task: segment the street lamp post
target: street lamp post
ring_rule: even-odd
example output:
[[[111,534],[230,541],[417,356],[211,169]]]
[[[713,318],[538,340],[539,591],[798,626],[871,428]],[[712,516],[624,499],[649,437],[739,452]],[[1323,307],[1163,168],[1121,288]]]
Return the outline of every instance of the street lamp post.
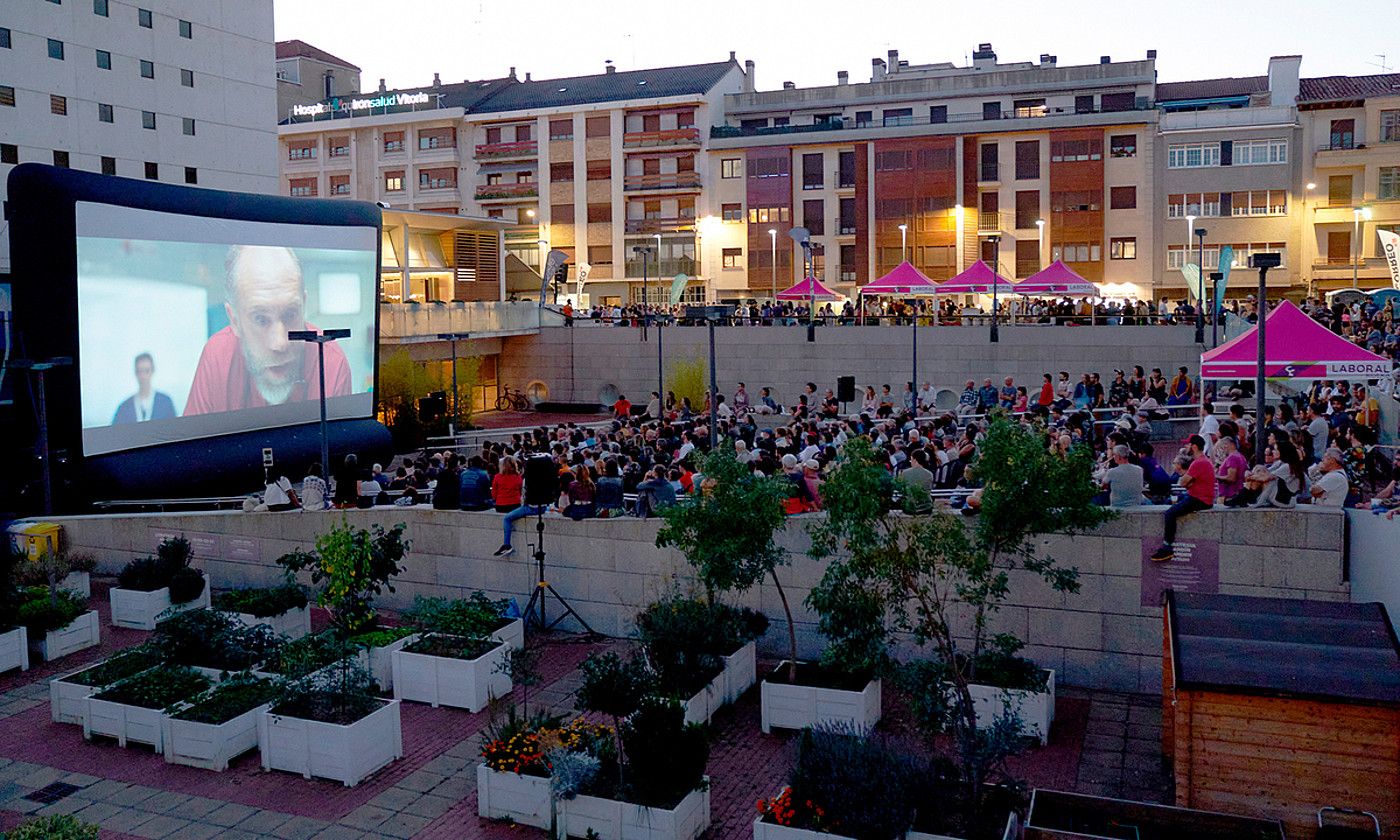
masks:
[[[1037,263],[1038,267],[1043,265],[1044,234],[1045,220],[1042,218],[1036,220],[1037,231],[1038,257]]]
[[[1318,185],[1314,182],[1307,182],[1305,186],[1304,213],[1306,214],[1311,199],[1311,195]],[[1312,299],[1315,289],[1314,276],[1309,272],[1307,292],[1308,299]],[[1314,235],[1313,240],[1315,246],[1316,240]]]
[[[776,229],[771,228],[767,231],[770,236],[771,250],[772,300],[772,305],[776,307],[777,299],[776,276],[777,276],[776,253],[776,237],[777,233]]]
[[[642,326],[642,341],[648,341],[648,325],[649,319],[646,307],[649,290],[648,276],[650,248],[643,246],[633,246],[633,252],[641,261],[643,272]]]
[[[314,330],[304,330],[290,331],[286,334],[289,340],[313,343],[317,345],[318,361],[321,451],[322,476],[329,476],[328,424],[327,419],[327,400],[325,388],[324,349],[325,345],[336,340],[350,337],[351,333],[350,329],[335,329],[318,332]]]
[[[898,228],[901,234],[901,261],[907,261],[906,251],[907,239],[907,224],[899,224]]]
[[[1212,327],[1212,347],[1218,347],[1218,323],[1221,313],[1216,305],[1219,284],[1224,278],[1224,274],[1221,270],[1210,273],[1211,285],[1211,300],[1210,304],[1212,313],[1211,321]]]
[[[656,324],[657,346],[658,353],[657,357],[658,373],[658,400],[664,400],[663,345],[663,321],[659,318]],[[661,271],[660,234],[655,235],[657,243],[657,254],[658,266],[657,279],[662,296],[666,294],[665,288],[660,288],[662,275]]]
[[[993,271],[992,288],[993,296],[992,313],[989,339],[990,343],[999,343],[999,331],[998,324],[999,302],[998,290],[999,285],[997,271],[999,251],[999,235],[993,235],[989,237],[993,259]]]
[[[452,377],[452,392],[453,396],[452,409],[452,418],[449,424],[449,434],[455,438],[455,427],[460,418],[459,405],[458,406],[459,395],[457,369],[457,361],[456,342],[460,340],[466,340],[470,337],[470,333],[460,332],[437,333],[438,340],[450,341],[451,351]]]
[[[1353,288],[1358,288],[1358,271],[1362,256],[1361,229],[1363,220],[1371,217],[1370,207],[1353,207],[1354,224],[1353,240],[1354,244],[1353,275]]]
[[[1208,231],[1203,228],[1195,228],[1194,233],[1198,240],[1199,247],[1198,254],[1198,305],[1196,309],[1196,321],[1194,341],[1198,344],[1204,344],[1205,279],[1204,268],[1204,239]]]
[[[1266,275],[1270,268],[1279,266],[1281,262],[1280,255],[1276,252],[1255,253],[1250,259],[1250,265],[1259,271],[1257,295],[1257,326],[1255,396],[1255,435],[1254,459],[1256,464],[1263,462],[1265,428],[1263,423],[1265,402],[1264,389],[1265,385],[1266,346],[1265,341],[1266,319]]]
[[[43,497],[42,514],[47,515],[52,514],[52,473],[48,440],[46,391],[45,376],[47,372],[58,367],[70,366],[74,363],[71,357],[54,357],[46,360],[12,359],[6,363],[6,367],[15,370],[27,370],[36,375],[37,388],[38,438],[36,442],[41,465],[41,477]]]

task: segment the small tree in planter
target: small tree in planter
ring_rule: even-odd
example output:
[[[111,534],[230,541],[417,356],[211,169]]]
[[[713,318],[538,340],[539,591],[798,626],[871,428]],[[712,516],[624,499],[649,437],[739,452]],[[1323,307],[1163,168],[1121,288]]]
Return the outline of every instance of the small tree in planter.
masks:
[[[56,551],[43,550],[34,560],[27,560],[22,554],[16,567],[16,579],[22,586],[46,586],[57,590],[70,574],[81,573],[91,573],[96,567],[96,558],[89,553],[61,548]]]
[[[283,556],[277,561],[292,573],[308,570],[313,584],[325,584],[317,597],[317,604],[330,608],[332,623],[346,635],[372,628],[378,619],[372,601],[384,590],[395,591],[389,580],[403,571],[402,562],[411,545],[403,537],[405,525],[401,523],[386,531],[376,524],[371,530],[353,528],[343,518],[341,524],[317,538],[315,550],[311,552],[297,551]]]
[[[187,606],[207,605],[207,583],[202,573],[189,565],[192,558],[192,546],[184,537],[167,538],[158,546],[156,556],[132,560],[119,572],[118,585],[109,594],[112,605],[112,623],[134,629],[152,630],[162,614]]]
[[[19,564],[24,561],[24,555],[7,547],[0,554],[0,670],[10,670],[16,667],[26,671],[29,665],[27,631],[19,615],[22,598],[21,588],[16,584],[16,570]]]
[[[204,667],[222,671],[239,671],[251,668],[265,661],[275,653],[283,640],[267,625],[245,626],[225,613],[209,610],[198,610],[179,614],[160,623],[149,641],[150,646],[159,652],[167,663],[195,667]]]
[[[621,721],[637,711],[643,700],[656,690],[656,677],[643,659],[635,657],[624,660],[615,653],[592,654],[579,666],[584,680],[576,693],[576,703],[579,709],[606,715],[612,718],[617,750],[619,785],[625,784],[622,756]]]
[[[707,479],[714,479],[713,489],[698,496],[692,504],[667,506],[659,512],[665,522],[657,534],[658,547],[674,546],[687,557],[705,588],[708,601],[713,602],[717,592],[745,592],[766,577],[771,578],[785,613],[789,639],[789,682],[796,678],[797,645],[795,625],[786,593],[776,570],[787,562],[787,554],[776,542],[775,534],[784,524],[783,502],[787,494],[781,480],[756,476],[748,466],[739,463],[732,452],[722,449],[708,454],[701,469]]]
[[[692,720],[708,719],[713,711],[736,697],[754,681],[752,643],[766,632],[768,619],[753,610],[704,601],[674,594],[648,606],[635,620],[639,637],[648,662],[657,675],[658,692],[685,701],[700,697],[706,709],[687,708],[687,718]]]

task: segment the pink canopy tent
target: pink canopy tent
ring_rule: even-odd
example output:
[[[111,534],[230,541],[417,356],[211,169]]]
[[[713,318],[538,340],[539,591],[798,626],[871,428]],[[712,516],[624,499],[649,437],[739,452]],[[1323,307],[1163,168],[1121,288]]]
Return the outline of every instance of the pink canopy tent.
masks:
[[[841,296],[833,292],[813,277],[809,276],[797,284],[777,294],[778,300],[799,301],[811,301],[814,297],[818,301],[833,301],[840,300]]]
[[[996,274],[985,262],[979,260],[964,271],[949,280],[938,285],[935,295],[960,294],[992,294],[994,286],[998,295],[1014,294],[1016,286],[1013,282]]]
[[[890,272],[859,289],[859,294],[866,296],[889,295],[931,295],[937,293],[937,285],[905,260]]]
[[[1342,379],[1371,379],[1391,376],[1392,362],[1385,357],[1372,353],[1333,333],[1326,327],[1310,318],[1291,302],[1283,301],[1267,315],[1265,335],[1265,378]],[[1257,376],[1257,326],[1212,350],[1203,353],[1201,359],[1201,375],[1203,379],[1251,379]]]
[[[1099,288],[1079,275],[1059,260],[1055,260],[1051,265],[1015,285],[1015,294],[1031,296],[1076,296],[1083,297],[1100,295]]]

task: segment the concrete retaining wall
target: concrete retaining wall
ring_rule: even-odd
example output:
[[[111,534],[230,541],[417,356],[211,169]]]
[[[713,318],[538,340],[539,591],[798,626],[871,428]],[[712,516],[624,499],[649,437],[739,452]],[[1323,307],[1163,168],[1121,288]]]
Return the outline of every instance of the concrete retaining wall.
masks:
[[[130,558],[151,553],[164,534],[182,533],[191,538],[216,588],[270,584],[281,576],[274,559],[293,548],[310,548],[316,535],[344,517],[357,525],[405,523],[413,545],[406,572],[381,601],[388,607],[406,607],[416,595],[459,596],[479,588],[496,597],[511,596],[524,605],[536,581],[530,546],[535,540],[534,521],[521,520],[515,536],[516,555],[502,560],[491,556],[501,541],[499,514],[384,508],[343,513],[245,513],[155,514],[61,518],[66,544],[96,553],[102,572],[115,573]],[[1161,607],[1141,605],[1144,543],[1155,549],[1161,538],[1161,508],[1149,508],[1123,516],[1085,537],[1048,536],[1041,547],[1080,569],[1082,590],[1074,596],[1053,592],[1034,574],[1013,572],[1010,603],[993,619],[993,630],[1013,632],[1028,642],[1027,654],[1042,665],[1060,670],[1063,683],[1150,693],[1160,689]],[[1302,509],[1290,512],[1214,511],[1183,520],[1179,541],[1219,545],[1219,592],[1316,600],[1348,601],[1350,588],[1343,580],[1344,519],[1340,510]],[[677,552],[655,548],[656,520],[617,519],[576,522],[558,517],[545,518],[548,579],[600,633],[630,635],[633,615],[644,605],[674,588],[693,589],[689,566]],[[814,656],[822,649],[814,617],[801,603],[822,572],[804,553],[807,540],[799,517],[782,536],[792,564],[779,572],[795,612],[802,655]],[[783,613],[775,588],[769,582],[740,599],[775,621],[761,646],[772,655],[784,645]]]
[[[1000,343],[990,344],[986,327],[920,327],[918,381],[960,391],[967,379],[993,378],[998,387],[1008,374],[1034,396],[1045,374],[1068,370],[1075,381],[1082,372],[1100,372],[1106,387],[1115,368],[1131,369],[1132,364],[1162,368],[1169,378],[1177,367],[1185,364],[1193,373],[1198,370],[1200,350],[1189,327],[1060,327],[1021,325],[1001,327]],[[834,389],[837,376],[854,374],[858,387],[888,383],[897,394],[910,377],[911,327],[819,327],[815,344],[807,343],[804,327],[725,327],[716,329],[718,384],[723,393],[732,394],[737,381],[744,381],[756,400],[760,386],[772,386],[781,401],[794,401],[807,381]],[[538,335],[504,338],[499,381],[517,389],[537,380],[546,384],[551,401],[596,402],[604,386],[614,386],[640,405],[656,387],[657,357],[655,334],[644,344],[637,328],[581,326],[542,329]],[[708,358],[708,331],[702,327],[669,327],[664,329],[663,346],[666,361]]]

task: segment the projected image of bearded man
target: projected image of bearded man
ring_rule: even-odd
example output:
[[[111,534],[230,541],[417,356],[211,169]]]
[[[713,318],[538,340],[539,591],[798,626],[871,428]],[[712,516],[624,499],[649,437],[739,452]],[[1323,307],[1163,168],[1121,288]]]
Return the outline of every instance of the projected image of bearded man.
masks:
[[[225,277],[226,311],[230,324],[210,337],[201,354],[184,412],[186,416],[228,411],[319,399],[317,355],[314,345],[287,339],[288,331],[319,329],[305,319],[306,294],[300,262],[289,248],[267,246],[233,246],[227,255]],[[347,395],[351,392],[351,372],[343,351],[333,343],[325,347],[327,397]]]

